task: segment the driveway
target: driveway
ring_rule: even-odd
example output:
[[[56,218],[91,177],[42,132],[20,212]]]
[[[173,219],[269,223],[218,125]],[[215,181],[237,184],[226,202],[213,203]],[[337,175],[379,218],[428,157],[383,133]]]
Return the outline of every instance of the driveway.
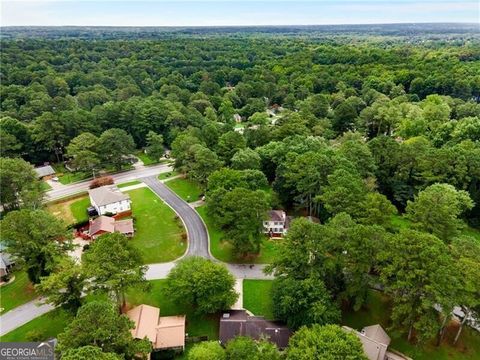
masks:
[[[207,230],[202,220],[196,211],[191,206],[178,196],[164,184],[155,176],[140,179],[169,206],[174,210],[184,223],[188,236],[188,249],[185,256],[195,255],[210,259],[211,257],[209,250],[209,242]]]

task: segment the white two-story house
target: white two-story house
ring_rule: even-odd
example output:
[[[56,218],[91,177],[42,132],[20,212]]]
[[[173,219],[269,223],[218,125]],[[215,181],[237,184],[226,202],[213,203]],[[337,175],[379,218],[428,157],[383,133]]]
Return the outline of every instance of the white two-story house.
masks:
[[[131,210],[131,203],[130,196],[120,191],[117,186],[113,185],[108,185],[89,190],[89,195],[91,204],[96,210],[99,215],[112,214],[116,214],[124,212],[127,212]]]
[[[287,232],[290,220],[289,218],[283,210],[270,210],[268,213],[268,219],[264,221],[263,225],[264,229],[264,233],[269,235],[271,237],[283,237]]]

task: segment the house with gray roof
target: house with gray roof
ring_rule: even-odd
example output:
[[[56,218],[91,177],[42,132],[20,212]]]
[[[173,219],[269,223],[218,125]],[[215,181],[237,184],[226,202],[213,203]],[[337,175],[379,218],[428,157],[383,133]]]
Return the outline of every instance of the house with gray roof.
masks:
[[[411,358],[395,350],[389,348],[391,340],[390,338],[381,325],[377,324],[376,325],[366,326],[360,332],[346,326],[343,326],[344,331],[350,332],[354,334],[358,337],[362,344],[365,354],[369,360],[412,360]]]
[[[221,344],[225,346],[227,342],[238,336],[246,336],[256,340],[265,339],[273,343],[280,349],[285,349],[288,345],[289,339],[292,334],[291,330],[283,324],[277,321],[273,321],[267,320],[263,317],[259,316],[254,316],[247,314],[246,310],[230,310],[224,312],[220,320],[219,333],[219,339]]]
[[[2,277],[8,274],[15,263],[10,254],[4,252],[0,252],[0,277]]]
[[[44,166],[34,168],[35,172],[37,173],[37,177],[41,179],[55,175],[56,172],[55,171],[52,166],[48,165]]]
[[[116,214],[125,212],[129,212],[131,209],[131,201],[129,195],[121,192],[119,188],[115,185],[108,185],[89,190],[89,196],[91,204],[96,210],[99,215],[112,214]]]

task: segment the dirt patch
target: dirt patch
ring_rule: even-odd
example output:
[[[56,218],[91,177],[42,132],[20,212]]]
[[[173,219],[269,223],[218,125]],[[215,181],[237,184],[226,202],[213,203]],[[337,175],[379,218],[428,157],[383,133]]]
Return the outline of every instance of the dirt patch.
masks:
[[[70,206],[72,203],[77,201],[83,197],[76,197],[78,198],[74,198],[66,200],[61,202],[51,203],[47,205],[47,210],[53,215],[64,220],[67,224],[71,224],[76,222],[76,220],[73,215],[71,211]]]

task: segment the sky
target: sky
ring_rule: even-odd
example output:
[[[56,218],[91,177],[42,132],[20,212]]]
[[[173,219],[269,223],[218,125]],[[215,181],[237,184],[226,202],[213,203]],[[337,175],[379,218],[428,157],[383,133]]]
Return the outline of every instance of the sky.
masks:
[[[418,22],[459,22],[480,23],[480,0],[474,0],[339,0],[307,0],[293,1],[271,0],[258,1],[254,0],[216,0],[210,1],[194,0],[187,1],[147,0],[0,0],[1,6],[0,26],[23,26],[27,25],[58,26],[66,25],[87,26],[228,26],[251,25],[302,25],[347,24],[395,23]]]

